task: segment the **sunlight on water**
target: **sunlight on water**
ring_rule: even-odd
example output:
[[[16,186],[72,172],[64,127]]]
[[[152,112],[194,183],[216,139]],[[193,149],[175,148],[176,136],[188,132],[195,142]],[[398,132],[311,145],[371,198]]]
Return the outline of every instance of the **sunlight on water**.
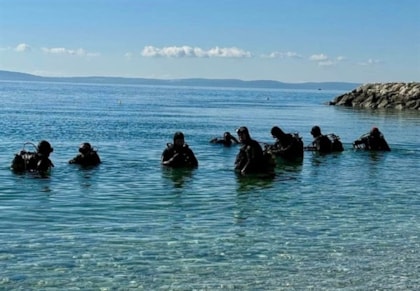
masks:
[[[19,83],[1,82],[0,87],[2,102],[0,123],[2,130],[0,181],[0,289],[9,290],[81,289],[122,290],[202,290],[227,289],[250,290],[334,290],[342,288],[353,290],[415,290],[419,286],[420,208],[418,173],[420,166],[419,133],[420,117],[419,112],[383,111],[373,112],[326,106],[325,102],[333,99],[337,93],[328,91],[250,90],[168,87],[106,86],[42,83]],[[223,148],[207,143],[211,138],[246,125],[254,139],[271,144],[270,128],[275,124],[289,132],[299,132],[307,145],[311,142],[310,128],[319,124],[325,133],[339,134],[345,146],[345,152],[325,156],[307,151],[301,164],[278,163],[275,176],[264,179],[238,177],[232,169],[239,147]],[[31,174],[15,175],[9,169],[10,161],[27,140],[36,143],[43,138],[49,140],[54,148],[52,157],[55,167],[49,177],[43,178]],[[194,170],[173,170],[160,167],[160,155],[176,130],[184,131],[187,142],[199,159],[199,168]],[[373,126],[379,126],[393,149],[388,153],[372,153],[351,150],[351,143]],[[104,163],[93,169],[82,169],[66,162],[77,154],[79,143],[90,141],[98,150]]]

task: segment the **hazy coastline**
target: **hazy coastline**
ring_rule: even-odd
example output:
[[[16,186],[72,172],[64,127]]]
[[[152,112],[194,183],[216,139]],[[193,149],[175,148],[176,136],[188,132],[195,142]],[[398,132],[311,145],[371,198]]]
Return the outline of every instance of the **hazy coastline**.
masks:
[[[176,79],[160,79],[117,77],[92,76],[76,77],[48,77],[18,72],[4,71],[0,69],[0,80],[7,81],[27,81],[50,82],[88,83],[95,84],[116,84],[139,85],[172,86],[185,86],[208,87],[241,88],[255,88],[278,89],[291,89],[314,90],[338,90],[349,91],[361,85],[360,83],[342,82],[313,82],[289,83],[271,80],[253,80],[249,81],[237,79],[214,79],[198,78]]]

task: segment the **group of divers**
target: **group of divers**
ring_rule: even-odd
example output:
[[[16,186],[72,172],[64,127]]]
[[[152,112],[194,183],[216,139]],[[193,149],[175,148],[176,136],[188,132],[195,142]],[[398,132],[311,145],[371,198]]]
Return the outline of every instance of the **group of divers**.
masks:
[[[241,145],[234,164],[234,169],[240,175],[273,173],[277,158],[293,162],[303,160],[304,151],[314,151],[324,154],[344,151],[343,145],[338,135],[332,134],[322,134],[319,126],[313,126],[310,133],[313,137],[312,143],[308,146],[304,146],[302,139],[297,133],[286,133],[277,126],[272,127],[271,134],[276,141],[272,144],[262,144],[252,138],[247,127],[242,126],[236,130],[238,139],[226,131],[223,136],[211,139],[209,143],[222,145],[227,147],[237,144]],[[29,172],[48,174],[54,165],[49,157],[53,150],[51,144],[43,139],[37,146],[32,143],[25,143],[23,149],[15,155],[10,167],[16,173]],[[173,137],[173,143],[168,143],[161,156],[161,163],[163,167],[180,168],[198,168],[198,161],[194,153],[185,141],[183,132],[177,131]],[[390,151],[390,147],[382,134],[377,127],[373,127],[370,131],[353,142],[353,148],[374,151]],[[72,164],[90,167],[99,165],[101,161],[96,149],[86,142],[80,145],[78,154],[68,162]],[[24,147],[29,144],[34,147],[36,151],[27,151]]]

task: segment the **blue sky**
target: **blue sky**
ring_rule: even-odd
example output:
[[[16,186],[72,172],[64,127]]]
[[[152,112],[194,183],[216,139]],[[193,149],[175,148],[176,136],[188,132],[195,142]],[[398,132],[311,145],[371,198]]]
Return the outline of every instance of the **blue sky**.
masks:
[[[113,76],[169,79],[188,78],[198,78],[257,80],[265,79],[292,82],[325,81],[366,82],[420,81],[420,0],[266,0],[262,1],[204,0],[67,0],[0,0],[0,70],[16,71],[45,76]]]

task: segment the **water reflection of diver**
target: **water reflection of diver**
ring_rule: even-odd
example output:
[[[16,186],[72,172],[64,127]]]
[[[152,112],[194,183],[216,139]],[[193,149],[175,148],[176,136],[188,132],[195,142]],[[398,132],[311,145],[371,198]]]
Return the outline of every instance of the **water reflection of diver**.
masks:
[[[377,127],[373,127],[371,131],[370,132],[363,135],[353,143],[353,147],[357,149],[361,149],[377,151],[389,151],[391,150],[388,144],[383,135],[379,130]]]
[[[235,170],[242,175],[252,174],[271,173],[274,169],[275,165],[275,161],[271,153],[263,151],[260,145],[256,140],[252,139],[247,128],[245,127],[240,127],[237,131],[239,139],[242,145],[241,149],[237,155],[235,162]]]
[[[90,143],[82,143],[79,148],[79,154],[69,161],[70,164],[78,164],[84,166],[94,166],[100,164],[101,162],[100,158],[96,150],[92,147]]]
[[[163,151],[161,159],[161,165],[177,168],[181,168],[185,167],[192,168],[198,166],[198,161],[195,156],[193,152],[185,142],[184,139],[184,134],[181,132],[175,132],[173,139],[173,144],[169,143],[167,144],[167,148]]]
[[[182,188],[187,181],[191,180],[193,173],[194,172],[192,168],[177,168],[163,167],[163,176],[171,180],[175,188]]]
[[[244,194],[255,193],[256,190],[271,188],[275,179],[275,175],[271,173],[272,174],[262,174],[264,175],[259,174],[257,175],[253,174],[244,176],[240,175],[236,175],[237,179],[237,194]]]
[[[49,156],[53,151],[53,149],[48,141],[43,140],[36,146],[30,142],[25,143],[23,149],[19,153],[15,155],[11,165],[11,169],[16,172],[26,172],[24,171],[44,173],[49,171],[54,166],[52,162],[49,158]],[[26,151],[25,148],[26,145],[32,145],[37,150],[34,152]]]
[[[217,138],[217,137],[210,140],[210,143],[217,144],[221,144],[228,147],[232,145],[233,144],[237,144],[240,142],[233,136],[232,136],[230,132],[225,132],[222,138]]]

